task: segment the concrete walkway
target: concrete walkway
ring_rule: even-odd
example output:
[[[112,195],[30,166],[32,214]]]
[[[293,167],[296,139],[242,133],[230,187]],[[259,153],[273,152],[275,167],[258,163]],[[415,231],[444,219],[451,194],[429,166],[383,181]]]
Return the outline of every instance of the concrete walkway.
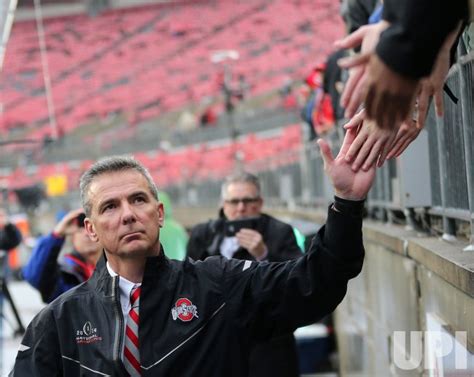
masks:
[[[13,366],[14,362],[21,339],[21,336],[14,336],[14,331],[12,326],[16,326],[16,322],[10,307],[9,303],[3,300],[3,312],[5,314],[2,319],[0,337],[0,377],[7,376]],[[24,326],[26,327],[34,316],[41,310],[44,305],[41,300],[39,293],[24,282],[9,282],[8,287],[14,302],[18,310]]]

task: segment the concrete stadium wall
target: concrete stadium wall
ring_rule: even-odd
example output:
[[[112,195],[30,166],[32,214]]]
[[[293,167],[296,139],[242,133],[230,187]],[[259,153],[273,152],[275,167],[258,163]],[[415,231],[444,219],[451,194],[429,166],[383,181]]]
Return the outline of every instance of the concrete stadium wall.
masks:
[[[453,370],[447,375],[464,376],[474,376],[474,270],[474,259],[472,253],[461,251],[462,247],[444,242],[434,237],[421,236],[397,226],[368,222],[364,226],[366,257],[362,274],[350,283],[346,298],[336,311],[336,325],[341,364],[340,368],[341,376],[413,376],[444,375],[427,371],[423,360],[420,365],[413,365],[413,370],[404,370],[397,367],[394,361],[394,350],[397,345],[394,335],[395,331],[406,331],[407,359],[416,352],[410,350],[409,332],[434,330],[428,322],[433,317],[441,324],[444,331],[454,336],[456,331],[467,332],[468,361],[466,370]],[[428,345],[425,337],[423,337],[423,355]]]

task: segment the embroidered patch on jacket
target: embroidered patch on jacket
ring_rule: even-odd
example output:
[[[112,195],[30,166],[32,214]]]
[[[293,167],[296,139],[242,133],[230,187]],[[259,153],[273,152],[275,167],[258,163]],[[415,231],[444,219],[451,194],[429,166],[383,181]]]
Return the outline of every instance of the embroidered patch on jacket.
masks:
[[[86,321],[81,330],[76,330],[76,343],[79,344],[87,344],[94,343],[100,341],[102,341],[102,337],[98,335],[97,328],[92,325],[90,321]]]
[[[194,317],[198,318],[197,308],[189,299],[185,298],[180,298],[176,301],[175,306],[171,310],[172,317],[175,321],[179,318],[182,322],[187,322],[191,321]]]

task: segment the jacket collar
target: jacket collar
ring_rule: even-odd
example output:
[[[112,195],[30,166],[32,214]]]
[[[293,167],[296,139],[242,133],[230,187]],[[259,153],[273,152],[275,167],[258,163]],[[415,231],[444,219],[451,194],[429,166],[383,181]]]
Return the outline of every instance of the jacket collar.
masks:
[[[97,264],[94,273],[89,281],[96,290],[102,293],[106,296],[110,296],[114,294],[113,289],[113,285],[112,283],[115,278],[110,275],[106,267],[107,259],[104,251]],[[144,284],[158,279],[162,274],[161,272],[169,266],[169,260],[164,253],[163,247],[162,246],[159,256],[148,257],[146,262],[143,280],[142,284]]]

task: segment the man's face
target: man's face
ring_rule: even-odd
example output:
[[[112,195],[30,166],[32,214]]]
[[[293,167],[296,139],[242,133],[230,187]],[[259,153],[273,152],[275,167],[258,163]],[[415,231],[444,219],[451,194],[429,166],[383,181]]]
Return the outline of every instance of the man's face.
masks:
[[[258,195],[258,190],[253,184],[245,182],[238,182],[228,185],[223,202],[223,210],[227,219],[231,220],[242,219],[240,218],[260,216],[263,204],[263,200]]]
[[[145,177],[137,171],[132,169],[124,171],[106,173],[96,177],[90,185],[88,195],[91,206],[91,216],[84,221],[87,232],[93,241],[98,242],[106,251],[109,257],[122,259],[158,255],[160,250],[159,239],[159,228],[164,224],[164,213],[163,206],[151,193]]]

